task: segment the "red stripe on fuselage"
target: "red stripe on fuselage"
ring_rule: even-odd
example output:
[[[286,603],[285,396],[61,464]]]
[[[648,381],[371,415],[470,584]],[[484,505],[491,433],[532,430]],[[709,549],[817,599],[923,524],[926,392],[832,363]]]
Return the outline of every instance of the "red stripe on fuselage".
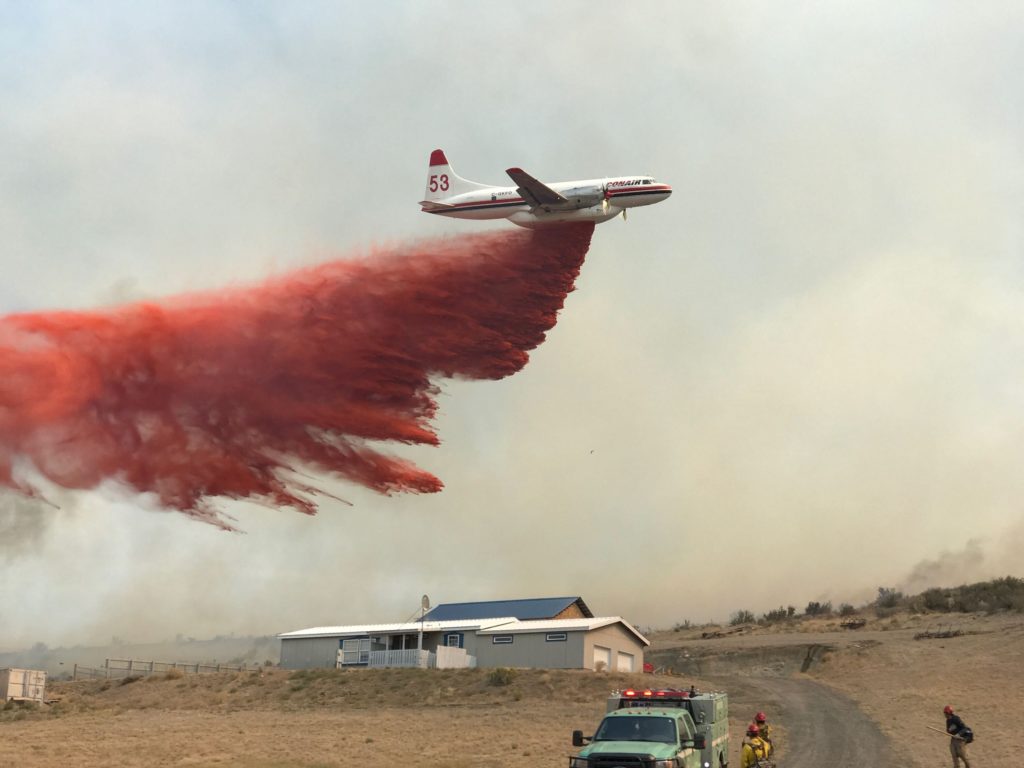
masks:
[[[610,188],[607,192],[607,196],[613,196],[617,194],[641,192],[671,192],[672,188],[668,185],[648,185],[646,186],[626,186]]]
[[[493,206],[513,204],[525,204],[526,201],[521,198],[509,198],[511,199],[491,200],[486,200],[460,203],[452,205],[454,209],[464,209],[471,206]]]

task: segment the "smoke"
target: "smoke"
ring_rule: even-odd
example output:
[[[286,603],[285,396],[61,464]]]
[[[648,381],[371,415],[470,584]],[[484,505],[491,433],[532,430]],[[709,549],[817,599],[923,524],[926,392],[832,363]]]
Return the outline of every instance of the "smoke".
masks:
[[[920,561],[911,570],[900,586],[901,590],[907,594],[916,594],[933,587],[952,587],[1020,573],[1019,554],[1024,544],[1024,517],[1013,522],[1001,531],[997,541],[987,541],[977,538],[968,539],[961,549],[944,550],[937,557]]]
[[[551,328],[577,276],[590,243],[592,224],[533,232],[507,232],[447,239],[378,252],[367,258],[332,262],[279,278],[253,288],[178,298],[161,303],[138,303],[103,312],[60,312],[14,315],[0,319],[0,483],[28,495],[39,495],[39,485],[14,469],[23,457],[49,482],[68,489],[92,489],[114,479],[170,508],[228,529],[231,523],[209,503],[214,497],[245,498],[315,514],[314,487],[296,478],[302,468],[337,476],[382,493],[440,491],[442,481],[408,461],[384,453],[372,443],[379,441],[435,445],[436,378],[500,379],[520,370]],[[20,512],[15,516],[25,537],[33,524]]]
[[[0,561],[11,559],[40,545],[50,519],[48,513],[54,511],[40,500],[30,499],[10,493],[0,493]]]
[[[944,551],[934,559],[920,561],[912,568],[903,585],[903,591],[908,594],[916,594],[933,587],[947,587],[983,579],[986,557],[981,541],[976,538],[967,541],[960,551]]]

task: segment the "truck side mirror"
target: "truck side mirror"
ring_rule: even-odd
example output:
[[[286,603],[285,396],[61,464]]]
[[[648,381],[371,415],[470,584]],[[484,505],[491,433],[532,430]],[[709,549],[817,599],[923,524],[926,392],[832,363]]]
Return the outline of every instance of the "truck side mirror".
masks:
[[[584,746],[584,741],[583,732],[580,730],[574,730],[572,733],[572,743],[574,747],[580,747]]]
[[[700,735],[695,737],[693,741],[693,745],[696,750],[703,751],[706,747],[706,739],[704,735]]]

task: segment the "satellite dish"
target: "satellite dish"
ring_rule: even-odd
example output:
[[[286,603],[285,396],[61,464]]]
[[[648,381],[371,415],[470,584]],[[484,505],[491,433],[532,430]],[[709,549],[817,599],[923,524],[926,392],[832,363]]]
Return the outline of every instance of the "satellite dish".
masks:
[[[429,596],[424,594],[421,599],[421,608],[425,611],[430,609],[430,601]]]

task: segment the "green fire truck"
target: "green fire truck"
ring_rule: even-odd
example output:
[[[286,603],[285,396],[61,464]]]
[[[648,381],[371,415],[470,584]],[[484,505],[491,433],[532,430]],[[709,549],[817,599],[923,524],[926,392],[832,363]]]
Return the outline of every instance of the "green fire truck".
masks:
[[[724,768],[728,763],[729,748],[728,725],[728,698],[726,693],[699,693],[692,688],[688,690],[667,689],[627,690],[613,693],[607,701],[607,714],[592,737],[584,737],[582,731],[573,731],[573,746],[585,748],[570,758],[570,768]]]

